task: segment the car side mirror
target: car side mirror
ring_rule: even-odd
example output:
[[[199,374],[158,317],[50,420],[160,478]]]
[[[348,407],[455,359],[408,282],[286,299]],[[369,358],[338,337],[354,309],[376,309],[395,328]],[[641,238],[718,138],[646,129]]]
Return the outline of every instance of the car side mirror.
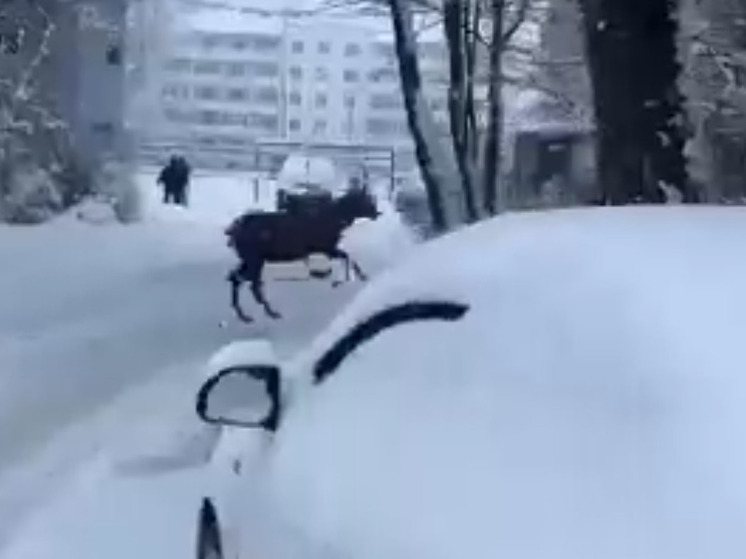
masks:
[[[196,402],[196,414],[206,423],[227,426],[251,428],[260,428],[273,433],[278,427],[281,409],[281,388],[280,369],[272,365],[255,365],[253,366],[237,366],[223,369],[206,381],[198,392]]]

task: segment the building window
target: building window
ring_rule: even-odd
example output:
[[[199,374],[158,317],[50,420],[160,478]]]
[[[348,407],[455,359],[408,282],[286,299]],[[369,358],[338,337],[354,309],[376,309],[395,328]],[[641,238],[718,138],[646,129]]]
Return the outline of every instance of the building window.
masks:
[[[194,91],[194,98],[201,100],[214,100],[218,97],[216,88],[211,86],[197,86]]]
[[[253,100],[261,104],[271,104],[279,102],[279,97],[278,90],[273,86],[264,86],[256,89],[253,96]]]
[[[187,97],[184,87],[180,85],[174,84],[165,84],[162,89],[162,97],[165,99],[182,99]]]
[[[302,97],[301,93],[297,91],[294,91],[289,94],[289,103],[292,105],[296,106],[300,106],[302,103]]]
[[[379,68],[370,72],[368,76],[369,81],[376,83],[383,82],[390,82],[395,81],[398,77],[398,73],[396,70],[388,68]]]
[[[344,54],[349,57],[356,56],[361,53],[361,49],[360,45],[354,43],[350,43],[345,46]]]
[[[343,80],[347,83],[353,83],[359,81],[359,72],[355,70],[348,69],[343,71]]]
[[[238,88],[230,88],[227,93],[227,99],[230,101],[244,101],[248,99],[248,92],[246,89]]]
[[[319,108],[323,108],[327,107],[328,102],[328,98],[326,94],[324,93],[317,93],[315,97],[315,107]]]
[[[169,122],[180,123],[187,123],[193,121],[193,116],[191,113],[187,113],[171,107],[164,109],[164,115]]]
[[[301,128],[301,123],[299,119],[295,118],[289,120],[289,129],[292,131],[299,131]]]
[[[331,51],[331,43],[327,41],[323,41],[318,44],[318,53],[323,54],[329,54]]]
[[[203,49],[208,50],[209,50],[217,46],[218,41],[217,37],[211,36],[207,36],[202,39],[202,45]]]
[[[277,130],[278,128],[279,121],[277,116],[261,113],[250,113],[245,116],[245,125],[249,127],[261,129],[266,132],[272,132]]]
[[[300,54],[304,52],[304,43],[301,41],[293,41],[291,47],[291,52],[296,54]]]
[[[290,77],[295,80],[299,80],[302,79],[303,71],[302,73],[302,68],[298,66],[292,66],[289,71]]]
[[[231,62],[227,64],[227,71],[228,75],[233,77],[240,76],[244,76],[245,72],[244,64],[239,62]]]
[[[192,65],[189,59],[178,58],[176,59],[172,59],[166,62],[165,67],[166,70],[172,72],[188,72],[192,69]]]
[[[279,72],[279,65],[273,62],[250,62],[246,64],[249,71],[252,75],[259,77],[276,77]]]
[[[215,61],[197,61],[194,65],[194,73],[198,75],[216,75],[220,73],[220,63]]]
[[[237,39],[233,41],[233,45],[232,45],[234,50],[241,51],[246,50],[247,46],[246,41],[242,39]]]
[[[376,54],[384,58],[389,58],[395,56],[395,46],[391,43],[377,43],[374,48]]]
[[[281,44],[281,40],[279,37],[267,36],[252,36],[249,42],[251,49],[256,52],[266,52],[274,50],[278,50]]]
[[[323,67],[316,67],[315,70],[315,79],[318,81],[323,82],[328,81],[329,77],[329,73],[327,69]]]
[[[371,109],[400,109],[402,106],[402,97],[398,94],[373,94],[370,98],[369,105]]]
[[[354,94],[350,93],[345,93],[344,100],[344,104],[346,108],[350,109],[354,108],[356,104],[356,100]]]
[[[108,45],[106,52],[106,61],[108,65],[115,66],[122,66],[122,53],[121,48],[117,45]]]
[[[319,119],[315,121],[314,120],[313,129],[313,133],[316,134],[322,134],[326,132],[327,126],[327,121],[325,120]]]
[[[198,112],[197,120],[202,124],[211,125],[220,123],[223,115],[217,111],[213,110],[204,110]]]
[[[398,120],[386,119],[368,119],[366,123],[366,130],[368,134],[376,136],[387,136],[405,134],[407,129],[406,124]]]

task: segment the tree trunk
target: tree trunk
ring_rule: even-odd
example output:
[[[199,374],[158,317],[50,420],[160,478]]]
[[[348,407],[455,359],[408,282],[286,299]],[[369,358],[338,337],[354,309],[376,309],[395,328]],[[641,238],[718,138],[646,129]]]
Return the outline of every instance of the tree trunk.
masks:
[[[660,203],[665,201],[664,185],[679,189],[686,201],[696,201],[696,195],[689,185],[683,151],[684,143],[682,101],[677,82],[679,69],[676,51],[676,24],[673,17],[676,6],[675,0],[580,0],[584,18],[586,48],[594,94],[594,106],[597,130],[597,170],[599,183],[606,203],[623,204],[634,202]]]
[[[491,0],[491,8],[492,30],[491,34],[489,60],[489,88],[487,126],[483,154],[483,165],[482,186],[484,206],[485,211],[490,215],[496,214],[498,210],[497,189],[499,179],[501,151],[502,121],[502,56],[504,43],[503,38],[503,23],[505,0]]]
[[[469,33],[467,37],[466,70],[466,93],[465,120],[467,147],[468,156],[474,167],[478,167],[479,159],[479,134],[477,118],[477,110],[475,100],[475,90],[474,85],[476,78],[477,55],[479,26],[482,15],[482,2],[477,0],[472,3],[467,3],[467,8],[471,7]],[[472,174],[472,187],[476,189],[476,179]]]
[[[644,50],[644,59],[649,70],[643,74],[643,109],[646,113],[643,119],[647,126],[646,134],[647,138],[646,155],[653,185],[676,188],[681,193],[683,202],[697,202],[699,197],[688,178],[686,160],[683,152],[685,144],[685,119],[683,109],[683,98],[678,85],[678,78],[681,70],[677,53],[678,26],[676,16],[678,9],[678,0],[646,0],[643,4],[646,10],[638,9],[640,19],[639,24],[643,30]]]
[[[443,22],[449,54],[449,90],[448,101],[450,121],[450,131],[453,149],[459,171],[461,188],[463,193],[467,221],[474,222],[478,219],[474,193],[471,165],[469,159],[469,149],[467,133],[467,96],[466,67],[468,54],[467,49],[467,20],[465,16],[464,4],[462,0],[444,0]]]
[[[432,150],[418,119],[418,98],[422,97],[422,83],[416,51],[416,45],[412,27],[412,14],[406,0],[390,0],[390,7],[395,40],[395,47],[399,68],[401,87],[408,123],[415,145],[415,152],[425,185],[428,197],[433,228],[437,232],[445,232],[447,225],[441,186],[434,171],[434,163]]]
[[[415,152],[427,193],[435,232],[442,232],[464,220],[463,200],[459,194],[455,195],[449,188],[459,184],[460,176],[451,150],[447,149],[442,141],[422,89],[422,83],[417,56],[417,47],[413,27],[413,16],[409,0],[388,0],[390,7],[395,40],[395,47],[407,120],[415,146]]]

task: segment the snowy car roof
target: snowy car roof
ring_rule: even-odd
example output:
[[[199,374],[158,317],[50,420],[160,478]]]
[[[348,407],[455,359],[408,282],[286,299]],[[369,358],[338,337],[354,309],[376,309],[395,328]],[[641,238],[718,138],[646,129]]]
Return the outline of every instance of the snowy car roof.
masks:
[[[746,522],[746,452],[741,451],[746,424],[746,362],[742,350],[746,326],[745,210],[732,208],[638,207],[527,213],[497,218],[433,241],[372,283],[299,360],[317,355],[362,317],[390,305],[424,298],[466,302],[471,309],[458,324],[421,324],[380,339],[371,349],[347,358],[345,372],[304,398],[295,398],[275,456],[274,485],[292,519],[338,550],[361,559],[372,557],[639,559],[738,557],[746,552],[742,529]]]
[[[422,246],[406,259],[377,277],[374,283],[362,291],[321,337],[331,339],[358,317],[387,304],[425,298],[449,298],[492,307],[501,305],[493,287],[509,273],[527,277],[536,289],[555,290],[565,285],[562,279],[572,279],[570,286],[593,280],[599,287],[618,285],[630,290],[662,285],[676,286],[655,295],[657,300],[682,296],[691,301],[699,296],[711,298],[713,293],[701,288],[703,280],[725,284],[735,292],[726,294],[729,301],[742,296],[734,287],[746,284],[746,265],[732,256],[741,250],[742,239],[746,234],[746,209],[730,207],[668,207],[603,208],[515,213],[496,218],[454,232]],[[688,287],[684,284],[692,269],[703,275],[694,277]],[[596,290],[582,294],[586,299],[597,295]],[[568,295],[577,293],[566,288]]]

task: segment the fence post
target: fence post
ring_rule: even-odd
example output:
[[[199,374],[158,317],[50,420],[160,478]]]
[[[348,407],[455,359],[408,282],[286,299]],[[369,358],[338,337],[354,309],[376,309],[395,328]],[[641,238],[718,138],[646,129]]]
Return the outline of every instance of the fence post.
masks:
[[[258,204],[259,198],[259,178],[254,176],[253,181],[253,192],[254,202]]]

